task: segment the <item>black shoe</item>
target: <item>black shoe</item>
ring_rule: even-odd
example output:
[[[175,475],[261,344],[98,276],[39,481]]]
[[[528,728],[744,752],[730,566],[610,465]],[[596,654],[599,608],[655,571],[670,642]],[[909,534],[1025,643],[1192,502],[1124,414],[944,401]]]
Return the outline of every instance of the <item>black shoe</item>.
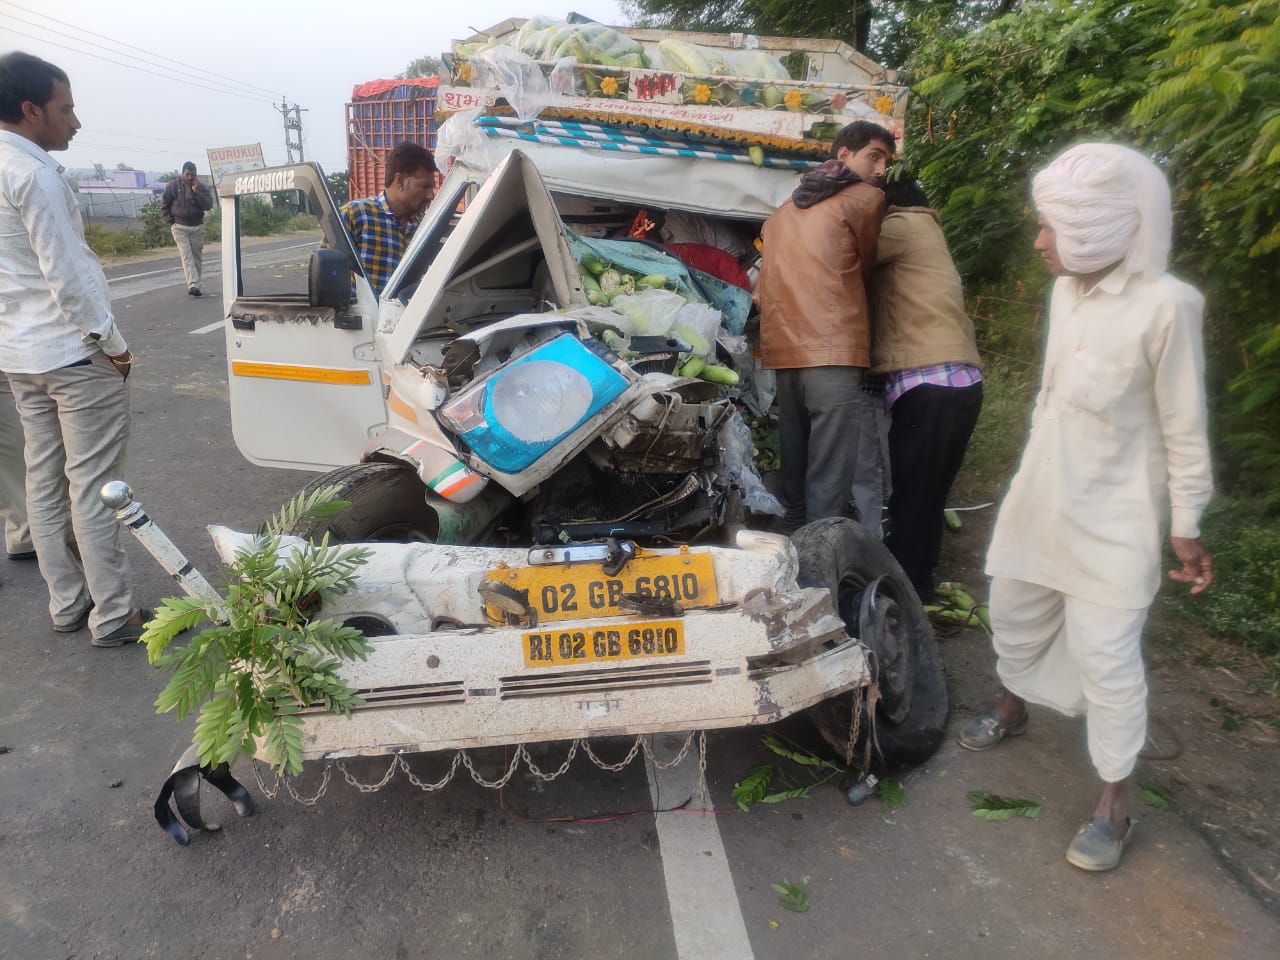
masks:
[[[193,286],[189,288],[189,295],[195,297],[202,297],[202,291],[197,287]]]
[[[123,645],[137,642],[145,632],[147,624],[154,616],[154,611],[143,607],[138,611],[140,615],[140,621],[137,625],[126,623],[110,633],[102,637],[91,637],[90,641],[93,646],[106,648],[123,646]]]
[[[37,558],[34,550],[20,552],[7,554],[8,560],[12,561],[23,562],[33,561]]]

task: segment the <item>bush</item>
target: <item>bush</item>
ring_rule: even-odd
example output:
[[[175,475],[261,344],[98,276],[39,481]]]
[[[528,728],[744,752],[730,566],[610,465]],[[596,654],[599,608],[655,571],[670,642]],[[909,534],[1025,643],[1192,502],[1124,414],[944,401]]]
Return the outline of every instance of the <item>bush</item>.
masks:
[[[98,258],[110,258],[134,255],[141,253],[146,249],[141,232],[134,230],[109,231],[94,223],[85,228],[85,240]]]
[[[143,245],[147,248],[161,248],[175,245],[169,225],[164,219],[161,202],[158,198],[153,200],[144,205],[141,211],[141,217],[143,225],[141,236]]]
[[[306,231],[315,230],[320,228],[320,221],[316,216],[308,214],[295,214],[289,222],[288,226],[291,231]]]
[[[219,206],[215,205],[213,209],[206,214],[203,223],[205,230],[205,239],[207,243],[216,243],[221,241],[221,211]]]
[[[291,210],[275,207],[259,196],[248,196],[241,201],[240,210],[241,236],[265,236],[283,232],[288,229],[287,225],[294,215]]]

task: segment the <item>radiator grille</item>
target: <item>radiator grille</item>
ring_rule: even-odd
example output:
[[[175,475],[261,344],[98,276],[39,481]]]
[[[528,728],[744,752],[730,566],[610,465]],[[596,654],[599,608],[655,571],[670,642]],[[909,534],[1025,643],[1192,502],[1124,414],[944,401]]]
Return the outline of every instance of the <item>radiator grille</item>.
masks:
[[[550,672],[532,677],[525,675],[500,679],[499,698],[506,699],[620,690],[654,686],[669,686],[710,683],[714,674],[709,661],[694,661],[680,664],[656,664],[630,667],[622,669],[593,670],[566,672]]]

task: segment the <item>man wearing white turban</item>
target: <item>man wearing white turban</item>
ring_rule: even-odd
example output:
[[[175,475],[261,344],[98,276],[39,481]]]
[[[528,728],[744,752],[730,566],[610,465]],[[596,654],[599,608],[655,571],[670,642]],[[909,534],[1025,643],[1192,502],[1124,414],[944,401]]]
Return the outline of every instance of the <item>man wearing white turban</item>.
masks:
[[[982,751],[1026,730],[1028,701],[1086,719],[1089,753],[1104,786],[1094,813],[1068,846],[1067,861],[1085,870],[1113,869],[1130,837],[1127,784],[1146,737],[1146,683],[1140,648],[1140,634],[1160,580],[1161,539],[1166,528],[1181,567],[1169,576],[1199,594],[1213,583],[1213,558],[1199,540],[1199,520],[1212,492],[1206,423],[1201,294],[1166,272],[1172,220],[1169,186],[1152,161],[1126,147],[1092,142],[1067,150],[1034,178],[1033,195],[1041,228],[1035,244],[1055,280],[1050,303],[1046,354],[1027,447],[997,518],[985,571],[992,577],[990,609],[1001,694],[995,710],[966,724],[957,738],[962,747]]]

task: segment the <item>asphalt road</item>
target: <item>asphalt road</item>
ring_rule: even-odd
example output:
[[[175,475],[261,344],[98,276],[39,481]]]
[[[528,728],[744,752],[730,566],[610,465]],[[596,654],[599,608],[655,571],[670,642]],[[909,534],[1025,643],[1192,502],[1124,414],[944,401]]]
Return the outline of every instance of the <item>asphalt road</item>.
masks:
[[[970,755],[948,742],[932,761],[905,777],[905,805],[889,812],[876,800],[855,809],[830,785],[806,797],[738,813],[729,790],[754,764],[778,761],[760,746],[760,730],[709,735],[706,774],[713,813],[651,811],[702,806],[692,762],[661,773],[638,762],[616,774],[577,757],[565,776],[548,784],[522,771],[499,793],[460,777],[439,793],[423,793],[399,773],[378,793],[356,791],[337,772],[315,805],[265,796],[247,763],[235,769],[259,803],[256,816],[240,820],[217,793],[205,788],[205,811],[225,828],[179,847],[156,826],[151,809],[159,786],[189,741],[190,728],[151,706],[164,681],[139,648],[95,649],[84,634],[53,633],[40,574],[30,563],[0,563],[0,957],[24,958],[668,958],[672,960],[878,957],[1273,958],[1280,924],[1232,882],[1203,840],[1171,812],[1146,809],[1120,871],[1087,876],[1065,863],[1064,848],[1095,799],[1080,724],[1037,714],[1028,734],[990,754]],[[238,454],[231,438],[216,261],[211,249],[205,299],[188,298],[173,260],[120,265],[110,269],[118,318],[138,358],[132,378],[134,420],[126,479],[158,523],[215,584],[219,572],[203,526],[213,521],[247,530],[288,499],[312,475],[253,467]],[[943,648],[957,702],[954,727],[992,690],[990,656],[979,641],[951,641]],[[1041,818],[992,823],[971,816],[965,794],[975,788],[1041,802]],[[306,251],[291,237],[256,246],[250,261],[263,284],[300,268]],[[147,601],[174,594],[175,586],[129,537],[134,580]],[[808,908],[803,914],[783,909],[770,884],[808,879]],[[386,760],[350,761],[348,771],[366,783],[382,777]],[[408,762],[423,780],[442,774],[441,758],[421,755]],[[477,753],[478,770],[493,777],[504,765],[502,750]],[[566,748],[551,744],[534,751],[542,769],[557,768]],[[808,728],[798,719],[777,731],[803,742]],[[309,768],[298,792],[315,794],[321,772]],[[598,749],[613,760],[626,748],[606,741]]]

